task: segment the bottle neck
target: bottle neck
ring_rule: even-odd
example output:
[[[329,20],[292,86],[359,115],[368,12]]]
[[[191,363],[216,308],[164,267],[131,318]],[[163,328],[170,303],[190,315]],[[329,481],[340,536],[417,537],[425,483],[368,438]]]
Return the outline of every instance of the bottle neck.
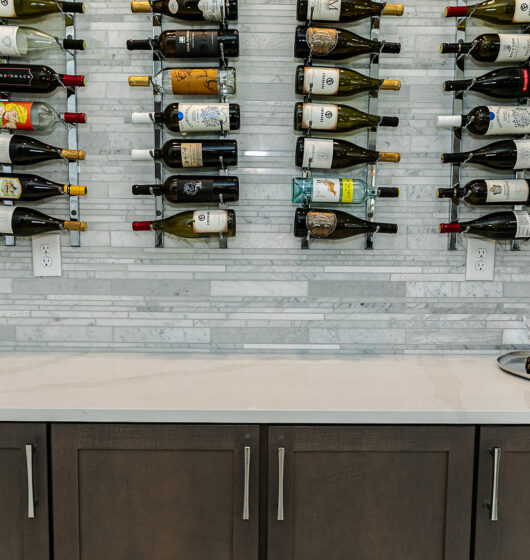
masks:
[[[379,233],[395,234],[398,232],[398,228],[397,224],[385,223],[379,223],[375,222],[372,224],[373,223],[370,224],[374,226],[372,231]]]
[[[454,7],[447,7],[445,11],[445,17],[464,17],[472,13],[472,10],[474,10],[475,6],[458,6]]]
[[[156,184],[150,185],[132,185],[132,195],[159,195],[163,194],[163,190],[162,185]]]
[[[456,187],[454,188],[442,188],[438,189],[437,194],[438,198],[462,198],[465,194],[465,189]]]
[[[461,226],[461,224],[457,223],[447,223],[443,224],[439,224],[439,232],[442,233],[459,233],[462,231]]]
[[[456,153],[443,153],[441,159],[443,163],[463,163],[469,158],[470,154],[469,152],[460,152]]]
[[[152,222],[150,221],[137,221],[132,223],[132,227],[133,231],[150,231],[152,228]]]
[[[86,82],[85,76],[81,75],[72,75],[64,74],[59,76],[63,84],[67,87],[81,87],[85,86]]]
[[[159,41],[157,36],[157,38],[149,40],[128,40],[126,44],[128,50],[158,50],[160,47]]]
[[[471,86],[473,80],[455,80],[453,81],[445,81],[443,85],[443,91],[461,91],[465,90]]]

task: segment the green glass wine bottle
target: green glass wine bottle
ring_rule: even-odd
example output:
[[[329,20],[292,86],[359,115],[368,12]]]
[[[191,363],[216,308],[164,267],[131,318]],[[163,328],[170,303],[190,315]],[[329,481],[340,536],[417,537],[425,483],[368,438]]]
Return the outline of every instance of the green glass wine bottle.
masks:
[[[486,215],[474,220],[460,223],[456,222],[440,224],[439,229],[439,233],[467,233],[478,236],[497,240],[530,239],[530,215],[524,210],[497,212]]]
[[[49,0],[2,0],[0,3],[0,18],[34,18],[44,16],[49,14],[66,12],[67,13],[84,13],[84,4],[81,2],[72,2]]]
[[[446,17],[469,17],[482,20],[490,23],[499,25],[508,24],[516,24],[530,22],[530,14],[528,0],[487,0],[473,5],[446,7],[445,14]]]

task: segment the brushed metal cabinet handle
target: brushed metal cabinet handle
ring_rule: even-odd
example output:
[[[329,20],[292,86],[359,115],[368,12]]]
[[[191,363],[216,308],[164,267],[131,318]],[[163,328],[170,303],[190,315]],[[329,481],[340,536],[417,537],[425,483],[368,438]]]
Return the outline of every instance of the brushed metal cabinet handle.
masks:
[[[285,455],[285,448],[279,446],[278,451],[278,462],[279,472],[278,495],[278,502],[277,521],[284,521],[284,477]]]
[[[492,448],[493,461],[494,465],[493,472],[492,489],[491,508],[490,521],[498,521],[499,490],[499,477],[501,454],[501,448]]]
[[[244,446],[244,490],[243,507],[243,511],[242,520],[250,520],[249,504],[250,478],[250,464],[251,450],[250,446]]]
[[[28,499],[28,503],[27,514],[29,519],[35,518],[34,488],[33,487],[33,445],[28,443],[25,447],[26,457],[27,483],[28,493],[27,491]]]

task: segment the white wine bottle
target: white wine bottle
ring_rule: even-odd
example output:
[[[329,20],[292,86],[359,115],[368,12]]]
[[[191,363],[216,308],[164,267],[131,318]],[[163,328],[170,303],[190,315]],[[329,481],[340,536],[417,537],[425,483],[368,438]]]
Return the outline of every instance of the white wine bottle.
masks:
[[[221,21],[224,13],[224,17],[228,20],[237,20],[238,14],[238,0],[161,0],[143,1],[133,0],[131,3],[131,11],[134,13],[147,13],[149,12],[160,13],[173,18],[185,21]]]
[[[57,183],[43,178],[37,175],[16,173],[5,173],[0,175],[0,199],[8,200],[29,201],[38,201],[57,196],[84,196],[87,192],[86,186],[63,184]]]
[[[83,113],[57,113],[53,107],[47,103],[41,102],[0,101],[0,129],[26,130],[49,133],[54,130],[57,125],[67,123],[86,123],[86,115]]]
[[[441,53],[453,53],[459,55],[468,54],[478,62],[495,62],[499,63],[510,62],[527,62],[530,58],[530,35],[525,33],[519,34],[493,34],[489,33],[478,36],[471,43],[442,43],[440,49]]]
[[[480,136],[519,135],[525,135],[530,133],[530,107],[526,106],[479,106],[472,109],[467,115],[441,116],[437,117],[437,125],[444,128],[461,127],[465,128],[469,132]]]
[[[402,16],[404,11],[404,4],[392,4],[384,2],[377,2],[370,0],[297,0],[297,20],[304,21],[311,19],[315,21],[351,22],[358,21],[365,18],[385,15]]]
[[[77,231],[86,231],[88,225],[84,222],[57,219],[30,208],[10,206],[0,206],[0,235],[30,236],[64,230]]]
[[[4,25],[0,27],[0,56],[11,57],[37,56],[50,50],[55,50],[61,47],[68,50],[85,50],[86,46],[85,41],[74,39],[61,39],[31,27],[21,26],[12,26]]]
[[[34,18],[44,16],[51,14],[64,12],[69,13],[84,13],[84,4],[80,2],[69,2],[58,0],[1,0],[0,5],[0,18]]]
[[[40,163],[44,161],[56,159],[63,159],[72,161],[85,159],[85,152],[82,150],[71,150],[58,148],[44,143],[31,137],[20,135],[14,135],[0,134],[0,163],[10,164],[27,165]]]
[[[446,7],[445,14],[446,17],[469,17],[479,19],[491,23],[501,25],[514,23],[515,24],[530,22],[530,15],[529,11],[528,0],[487,0],[473,5]]]
[[[399,196],[399,188],[391,187],[377,187],[368,185],[363,179],[357,178],[308,178],[300,177],[292,179],[292,202],[305,204],[316,203],[357,204],[361,204],[365,202],[369,199],[380,197],[390,197],[395,198]]]

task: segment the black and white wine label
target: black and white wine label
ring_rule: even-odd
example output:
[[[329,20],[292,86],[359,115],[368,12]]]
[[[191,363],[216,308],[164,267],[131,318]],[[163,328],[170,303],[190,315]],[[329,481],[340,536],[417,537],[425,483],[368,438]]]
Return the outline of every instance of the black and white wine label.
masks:
[[[172,42],[176,58],[195,58],[197,57],[212,58],[219,56],[218,31],[199,31],[188,29],[186,30],[175,30]]]
[[[518,107],[502,106],[487,106],[490,113],[490,121],[486,136],[499,135],[522,134],[530,134],[530,107],[522,106]]]
[[[203,167],[202,147],[202,143],[184,143],[184,141],[181,145],[181,153],[182,167]]]
[[[0,55],[5,56],[22,56],[27,54],[27,40],[23,40],[19,46],[17,43],[17,37],[19,26],[14,26],[2,25],[0,28]]]
[[[0,17],[16,17],[15,4],[14,6],[15,0],[0,0]]]
[[[202,11],[204,19],[208,21],[221,21],[222,17],[222,7],[224,3],[224,0],[200,0],[198,4],[199,9]]]
[[[529,189],[527,181],[523,179],[502,179],[498,180],[486,180],[487,194],[486,203],[514,203],[527,202],[529,195]]]
[[[310,67],[306,66],[304,69],[304,76],[303,93],[307,95],[310,91],[316,95],[335,95],[338,93],[340,80],[340,69],[327,67]]]
[[[530,57],[530,35],[526,34],[499,34],[500,44],[499,53],[496,59],[496,62],[522,62],[527,61]]]
[[[13,136],[6,134],[0,134],[0,163],[12,163],[10,155],[10,144]]]
[[[193,212],[193,231],[196,233],[209,233],[228,232],[228,214],[226,210],[202,210]]]
[[[310,127],[316,130],[336,130],[338,119],[338,106],[333,104],[303,103],[303,110],[302,127],[306,129]]]
[[[514,169],[523,169],[530,168],[530,140],[514,140],[517,155],[515,164]]]
[[[176,202],[211,202],[214,185],[213,179],[178,179],[176,183]]]
[[[307,213],[306,218],[306,226],[311,235],[316,238],[325,238],[330,236],[336,228],[337,224],[337,217],[335,213],[331,212],[312,210]]]
[[[331,28],[308,27],[306,34],[306,41],[308,46],[313,53],[320,56],[329,54],[336,47],[338,40],[338,33],[337,29]]]
[[[521,23],[530,22],[530,4],[529,0],[515,0],[515,8],[514,15],[512,21],[514,23]]]
[[[530,216],[527,211],[521,210],[515,210],[513,212],[516,218],[517,228],[515,238],[530,238]]]
[[[307,19],[311,18],[316,21],[340,21],[341,4],[341,0],[308,0]]]
[[[20,180],[16,178],[8,177],[4,177],[0,176],[0,198],[5,199],[19,199],[22,193],[22,186]]]
[[[221,131],[221,122],[225,130],[229,130],[230,126],[229,115],[229,103],[209,104],[186,104],[180,103],[178,116],[179,120],[179,128],[181,132],[210,131]]]
[[[304,150],[302,167],[307,168],[331,169],[333,158],[333,149],[334,141],[331,139],[318,139],[304,138]]]
[[[13,234],[12,223],[12,216],[15,210],[15,206],[6,206],[0,205],[0,234],[6,234],[8,235]]]

